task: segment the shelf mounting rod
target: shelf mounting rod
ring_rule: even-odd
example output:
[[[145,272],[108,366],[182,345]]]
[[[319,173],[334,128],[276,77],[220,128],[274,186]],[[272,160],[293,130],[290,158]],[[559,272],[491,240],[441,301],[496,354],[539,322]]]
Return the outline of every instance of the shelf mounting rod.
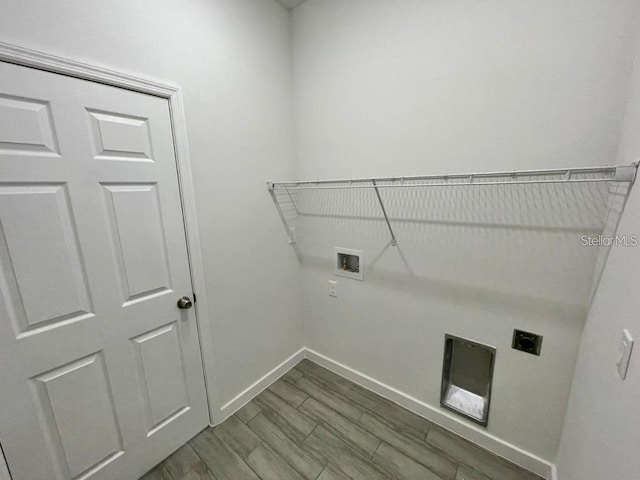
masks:
[[[397,243],[396,238],[392,228],[390,224],[388,216],[383,202],[375,179],[371,179],[374,189],[382,211],[383,215],[391,236],[391,245],[396,247]]]

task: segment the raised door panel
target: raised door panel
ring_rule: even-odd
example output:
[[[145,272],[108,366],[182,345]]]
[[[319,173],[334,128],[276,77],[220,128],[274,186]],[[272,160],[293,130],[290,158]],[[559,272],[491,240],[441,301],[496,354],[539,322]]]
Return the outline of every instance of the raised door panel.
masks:
[[[145,300],[171,291],[167,250],[158,196],[158,186],[154,184],[142,185],[104,185],[111,222],[114,247],[119,263],[124,305]]]
[[[110,112],[87,109],[91,120],[91,126],[95,147],[96,159],[109,160],[153,161],[153,157],[148,119],[147,118]]]
[[[177,321],[133,339],[137,352],[139,375],[147,402],[147,413],[149,436],[189,409],[187,386],[185,382],[186,375],[179,330]]]
[[[58,156],[59,151],[49,104],[43,101],[0,94],[0,154],[24,154],[40,156]]]
[[[52,453],[66,478],[88,478],[123,454],[122,443],[114,412],[113,400],[101,353],[96,353],[33,378],[36,393],[41,409],[43,428],[49,437],[52,448]]]
[[[67,323],[85,319],[93,315],[88,286],[65,185],[6,185],[0,185],[0,263],[2,270],[0,277],[0,286],[2,297],[10,314],[16,336],[20,337]]]

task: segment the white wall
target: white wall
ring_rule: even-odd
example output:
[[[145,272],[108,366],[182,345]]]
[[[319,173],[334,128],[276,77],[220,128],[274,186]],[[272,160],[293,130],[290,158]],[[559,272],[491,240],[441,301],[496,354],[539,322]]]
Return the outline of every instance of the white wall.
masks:
[[[43,0],[4,0],[0,6],[0,40],[133,74],[176,84],[183,88],[208,296],[214,336],[217,382],[215,396],[223,405],[298,349],[303,343],[298,315],[297,262],[282,238],[281,225],[264,185],[265,179],[293,175],[291,112],[290,29],[289,12],[271,0],[186,0],[178,2],[165,0],[93,0],[54,2]]]
[[[640,5],[638,1],[602,2],[598,0],[536,1],[309,0],[294,11],[294,94],[298,178],[333,178],[614,164],[630,73],[633,27]],[[463,335],[498,348],[489,435],[547,461],[555,460],[598,250],[580,247],[580,235],[598,233],[604,226],[606,191],[586,185],[569,187],[498,187],[385,193],[398,238],[399,248],[388,247],[388,235],[371,192],[302,194],[300,200],[302,215],[297,219],[299,247],[303,262],[304,314],[310,348],[438,409],[444,332]],[[332,279],[334,245],[365,249],[365,282],[339,279],[339,299],[327,297],[327,280]],[[544,334],[541,358],[510,349],[513,327]]]
[[[640,285],[640,248],[619,246],[612,248],[585,326],[557,462],[559,480],[598,480],[602,479],[637,480],[640,470],[640,407],[640,299],[637,293]],[[636,60],[630,99],[627,109],[618,154],[619,162],[636,161],[640,156],[640,54]],[[640,234],[640,193],[637,182],[628,200],[618,231],[620,235]],[[626,327],[635,338],[636,342],[626,380],[622,381],[617,372],[615,364],[623,331]]]

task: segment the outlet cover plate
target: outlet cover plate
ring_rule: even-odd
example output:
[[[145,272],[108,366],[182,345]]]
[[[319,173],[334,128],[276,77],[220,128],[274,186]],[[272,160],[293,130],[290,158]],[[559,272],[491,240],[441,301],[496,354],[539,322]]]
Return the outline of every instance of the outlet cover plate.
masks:
[[[328,290],[329,296],[336,298],[338,297],[338,285],[337,281],[331,280],[329,280],[329,288]]]
[[[633,347],[634,341],[629,331],[625,329],[623,332],[622,340],[620,346],[619,358],[616,364],[620,377],[624,380],[626,377]]]

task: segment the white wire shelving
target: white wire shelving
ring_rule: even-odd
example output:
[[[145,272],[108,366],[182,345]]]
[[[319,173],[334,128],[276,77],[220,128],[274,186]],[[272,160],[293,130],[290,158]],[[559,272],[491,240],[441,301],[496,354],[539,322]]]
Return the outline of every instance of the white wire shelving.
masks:
[[[306,190],[367,189],[373,189],[391,237],[391,245],[396,245],[397,241],[379,189],[425,188],[458,187],[456,188],[509,185],[560,184],[613,182],[633,184],[639,163],[628,165],[528,170],[430,175],[317,180],[267,182],[267,186],[283,223],[291,244],[295,243],[295,237],[277,198],[277,192],[285,192],[291,199],[291,192]]]

